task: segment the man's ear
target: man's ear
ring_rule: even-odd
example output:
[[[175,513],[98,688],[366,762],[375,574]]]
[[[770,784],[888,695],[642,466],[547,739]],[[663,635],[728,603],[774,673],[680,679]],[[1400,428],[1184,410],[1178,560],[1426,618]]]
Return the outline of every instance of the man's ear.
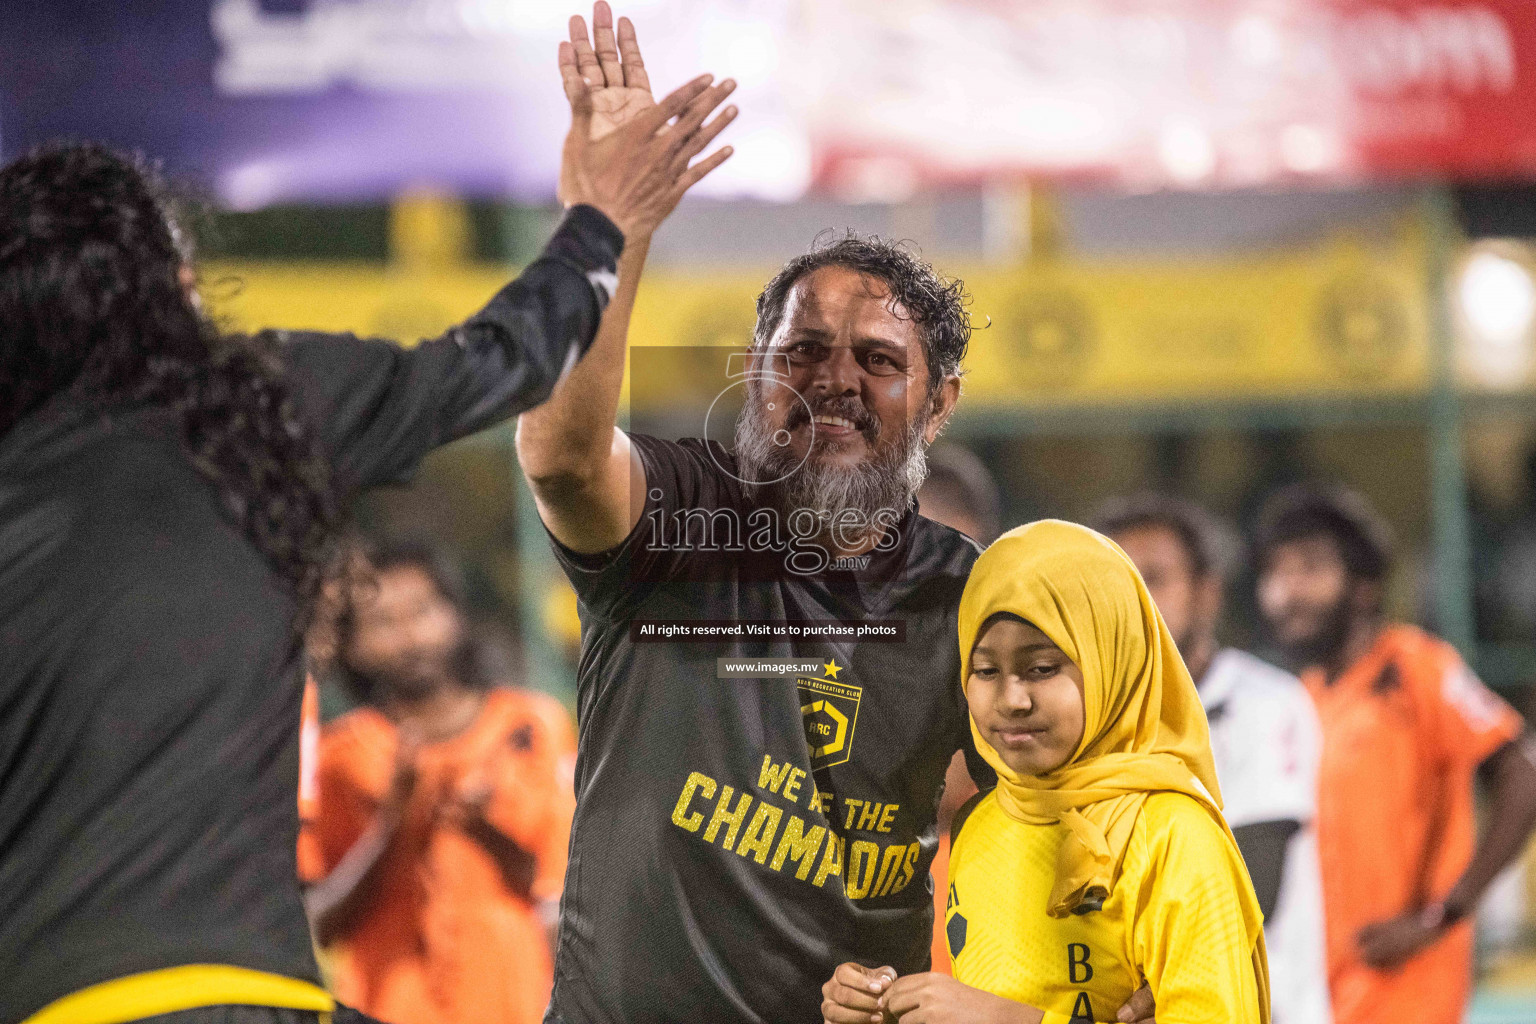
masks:
[[[930,400],[930,412],[924,429],[925,441],[928,445],[933,443],[952,414],[957,404],[961,389],[961,378],[957,375],[949,375],[941,382],[938,389]]]

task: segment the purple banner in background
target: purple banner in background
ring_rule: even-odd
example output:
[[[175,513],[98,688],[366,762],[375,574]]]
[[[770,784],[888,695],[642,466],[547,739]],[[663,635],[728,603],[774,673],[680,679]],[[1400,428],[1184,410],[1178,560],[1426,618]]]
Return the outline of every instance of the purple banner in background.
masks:
[[[566,110],[553,69],[553,39],[538,47],[539,74],[504,74],[500,78],[432,76],[433,49],[389,40],[384,13],[407,16],[414,5],[398,3],[259,3],[255,0],[174,0],[157,5],[11,4],[0,43],[0,155],[9,158],[50,137],[92,138],[162,157],[171,171],[203,180],[231,205],[244,209],[294,199],[378,199],[423,183],[468,194],[545,199],[551,195]],[[504,64],[535,63],[531,45],[500,54]],[[369,9],[382,24],[367,36]]]
[[[554,58],[571,13],[590,14],[590,0],[170,0],[157,4],[65,3],[9,4],[0,38],[0,157],[8,159],[45,140],[62,137],[98,139],[163,158],[171,172],[203,180],[226,204],[245,210],[285,201],[378,200],[420,186],[474,196],[542,201],[553,198],[560,144],[569,119]],[[772,82],[777,63],[776,13],[748,0],[636,0],[616,6],[636,19],[654,87],[662,93],[704,69],[737,76],[740,101]],[[783,125],[782,103],[764,94],[749,102],[754,115],[732,127],[732,144],[761,152],[709,182],[715,192],[793,199],[809,179],[808,145]]]

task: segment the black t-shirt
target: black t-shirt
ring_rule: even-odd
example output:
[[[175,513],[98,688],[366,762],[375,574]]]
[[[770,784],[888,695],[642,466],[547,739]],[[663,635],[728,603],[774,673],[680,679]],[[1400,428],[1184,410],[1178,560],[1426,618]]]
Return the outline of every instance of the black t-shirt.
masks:
[[[128,974],[191,963],[221,963],[318,980],[296,875],[298,747],[302,679],[293,595],[226,513],[222,498],[184,455],[176,413],[163,407],[93,408],[66,392],[0,436],[0,1021],[15,1022],[71,991]],[[291,332],[278,338],[297,405],[313,426],[343,491],[400,479],[431,449],[525,409],[546,398],[563,368],[592,341],[623,239],[596,210],[577,207],[536,262],[469,321],[412,349],[350,336]]]
[[[786,570],[783,551],[753,551],[745,535],[715,537],[714,542],[747,550],[706,550],[703,513],[691,513],[692,541],[675,531],[694,509],[736,517],[744,529],[771,525],[734,476],[734,458],[716,443],[631,436],[647,472],[648,498],[642,519],[620,547],[588,557],[555,546],[580,599],[583,634],[578,686],[580,741],[575,818],[550,1019],[573,1024],[758,1024],[812,1024],[820,1019],[820,987],[844,960],[893,966],[904,974],[929,967],[933,897],[928,872],[937,844],[936,811],[951,755],[969,744],[968,720],[960,688],[956,612],[977,545],[953,530],[909,512],[897,524],[894,549],[874,552],[862,568],[837,567],[812,575]],[[903,643],[845,638],[658,641],[663,625],[680,620],[766,623],[831,620],[900,623]],[[788,678],[717,679],[718,657],[804,657],[816,667]]]

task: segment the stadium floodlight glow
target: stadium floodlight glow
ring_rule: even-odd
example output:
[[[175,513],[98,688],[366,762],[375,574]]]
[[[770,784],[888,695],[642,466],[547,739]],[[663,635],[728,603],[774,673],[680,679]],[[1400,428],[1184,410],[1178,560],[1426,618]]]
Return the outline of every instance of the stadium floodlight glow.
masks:
[[[1536,344],[1532,326],[1536,326],[1536,282],[1530,250],[1522,244],[1503,240],[1480,242],[1469,251],[1455,279],[1455,298],[1464,365],[1480,383],[1493,387],[1514,387],[1525,383]]]
[[[1215,170],[1217,159],[1215,147],[1209,133],[1199,124],[1185,120],[1176,120],[1167,125],[1158,138],[1158,152],[1165,169],[1181,185],[1193,185],[1210,177]]]
[[[1288,169],[1300,173],[1318,173],[1337,169],[1343,158],[1342,146],[1336,136],[1327,129],[1316,125],[1299,123],[1286,126],[1280,134],[1280,150],[1283,163]]]

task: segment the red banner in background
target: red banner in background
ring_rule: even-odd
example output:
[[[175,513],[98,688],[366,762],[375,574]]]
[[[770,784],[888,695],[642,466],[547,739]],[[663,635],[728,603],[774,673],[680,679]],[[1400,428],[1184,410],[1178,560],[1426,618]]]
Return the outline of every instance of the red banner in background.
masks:
[[[816,184],[854,198],[897,198],[918,186],[1016,176],[1092,179],[1133,189],[1245,187],[1426,176],[1468,179],[1536,176],[1536,3],[1531,0],[1448,0],[1438,3],[1179,0],[855,0],[806,6],[799,54],[799,94],[809,113]]]

